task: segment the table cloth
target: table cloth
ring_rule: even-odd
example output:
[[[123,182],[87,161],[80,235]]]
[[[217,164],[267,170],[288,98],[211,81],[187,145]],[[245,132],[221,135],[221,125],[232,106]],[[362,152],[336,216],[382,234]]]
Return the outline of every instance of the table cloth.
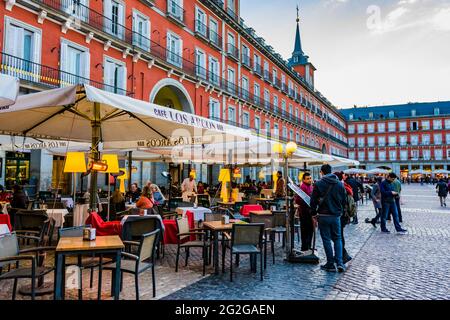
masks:
[[[191,211],[194,215],[194,221],[200,221],[200,220],[204,221],[204,220],[205,213],[212,213],[212,211],[210,209],[202,207],[196,207],[198,208],[190,207],[180,207],[176,209],[176,212],[180,215],[186,216],[187,211]]]
[[[241,208],[241,212],[240,212],[243,216],[248,217],[250,216],[250,211],[261,211],[265,209],[260,205],[245,205]]]

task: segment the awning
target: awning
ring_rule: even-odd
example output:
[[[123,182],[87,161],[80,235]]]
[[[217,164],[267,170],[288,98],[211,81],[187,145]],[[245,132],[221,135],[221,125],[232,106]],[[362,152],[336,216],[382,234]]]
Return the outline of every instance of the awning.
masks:
[[[17,78],[2,74],[0,74],[0,108],[5,108],[15,103],[16,100],[19,92],[19,81]]]

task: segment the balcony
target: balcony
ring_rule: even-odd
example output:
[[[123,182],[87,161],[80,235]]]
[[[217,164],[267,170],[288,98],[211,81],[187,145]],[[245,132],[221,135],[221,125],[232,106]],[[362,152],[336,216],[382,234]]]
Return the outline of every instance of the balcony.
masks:
[[[205,24],[201,21],[197,19],[195,21],[195,30],[194,35],[210,45],[221,51],[222,49],[222,39],[216,32],[212,30]]]
[[[269,83],[272,83],[272,75],[270,71],[268,70],[264,70],[264,80]]]
[[[258,63],[254,63],[253,70],[254,74],[255,74],[261,78],[262,78],[263,74],[262,73],[262,66],[259,64]]]
[[[286,94],[288,94],[288,88],[286,84],[284,83],[282,83],[281,88],[282,92]]]
[[[251,70],[251,58],[247,55],[243,53],[242,56],[242,64],[246,69]]]
[[[281,82],[279,78],[274,77],[273,82],[273,86],[277,89],[281,89]]]
[[[116,86],[113,86],[89,79],[84,77],[47,66],[39,64],[26,60],[1,52],[0,53],[1,62],[0,67],[0,73],[16,77],[20,79],[22,83],[30,84],[40,89],[51,89],[73,85],[86,84],[93,86],[97,88],[123,95],[133,96],[133,93],[125,90]]]
[[[220,51],[222,51],[222,37],[216,32],[208,27],[209,33],[210,44]]]
[[[167,3],[167,16],[169,19],[177,24],[182,27],[185,27],[185,10],[174,1],[172,0],[168,0]]]
[[[239,52],[238,48],[235,47],[232,43],[228,43],[227,46],[227,53],[228,57],[229,57],[237,62],[239,62]]]
[[[155,5],[155,0],[138,0],[141,2],[149,6],[150,7],[154,7]]]
[[[235,11],[231,8],[227,7],[226,10],[227,14],[234,20],[238,22],[239,22],[239,18]]]
[[[200,20],[196,19],[195,22],[195,29],[194,34],[197,36],[199,36],[208,42],[209,42],[208,35],[208,26],[205,24]]]

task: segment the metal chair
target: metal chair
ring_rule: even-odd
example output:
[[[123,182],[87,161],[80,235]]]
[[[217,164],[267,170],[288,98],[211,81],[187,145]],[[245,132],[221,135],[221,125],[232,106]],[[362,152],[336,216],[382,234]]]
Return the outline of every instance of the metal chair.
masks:
[[[202,194],[198,194],[200,195],[197,195],[197,202],[198,206],[205,207],[205,208],[209,208],[211,206],[210,199],[209,195]]]
[[[39,260],[43,255],[44,252],[53,251],[57,248],[53,247],[39,247],[22,250],[19,249],[18,237],[14,231],[13,233],[0,236],[0,280],[6,280],[13,279],[14,281],[13,287],[12,300],[15,300],[18,280],[22,278],[31,279],[31,299],[35,300],[36,278],[42,278],[46,275],[56,269],[54,267],[45,267],[44,264],[40,265]],[[31,261],[31,267],[20,267],[20,261]],[[2,273],[4,266],[8,266],[8,272]],[[10,266],[15,262],[15,268],[11,270]]]
[[[45,210],[20,210],[16,212],[15,219],[15,225],[14,227],[17,234],[40,237],[41,232],[44,223],[48,220],[48,216]],[[29,239],[27,239],[27,244],[29,244]],[[21,238],[24,239],[24,237]]]
[[[122,259],[120,268],[121,272],[121,282],[120,287],[122,291],[123,277],[123,273],[129,273],[135,275],[135,280],[136,300],[139,300],[139,274],[151,268],[152,272],[153,298],[156,296],[155,263],[154,257],[157,244],[159,241],[160,228],[150,233],[143,234],[139,242],[123,241],[125,245],[132,245],[138,247],[136,255],[122,251]],[[111,270],[113,275],[116,268],[116,263],[111,263],[104,267],[105,270]],[[114,276],[112,276],[111,291],[111,295],[113,295],[113,288],[115,287]],[[150,263],[145,261],[150,260]],[[99,285],[101,288],[101,281]]]
[[[206,270],[207,252],[208,254],[207,248],[212,245],[207,241],[206,233],[201,229],[195,229],[191,230],[189,226],[189,222],[187,218],[181,218],[176,220],[178,234],[177,235],[178,242],[177,246],[176,265],[176,272],[178,272],[178,266],[180,251],[183,247],[186,251],[186,255],[185,266],[188,266],[189,252],[190,248],[202,248],[203,264],[203,275],[205,275]],[[192,235],[197,236],[203,236],[203,241],[187,241]]]
[[[274,226],[273,231],[275,234],[282,235],[282,246],[284,249],[286,242],[287,232],[286,225],[287,221],[286,212],[284,211],[273,211],[274,219]]]
[[[259,223],[263,223],[265,227],[264,232],[263,242],[264,246],[264,269],[266,269],[267,265],[267,244],[269,241],[271,245],[271,249],[273,260],[273,264],[275,264],[274,235],[275,235],[273,231],[273,230],[275,226],[274,222],[275,218],[272,214],[270,215],[260,215],[250,214],[250,222],[254,224]]]
[[[233,255],[239,255],[248,254],[251,258],[258,255],[260,256],[260,262],[261,282],[263,279],[263,257],[262,253],[263,247],[263,237],[265,225],[262,223],[258,224],[233,224],[233,227],[231,236],[230,259],[230,281],[233,282]],[[252,259],[250,259],[252,264]],[[253,265],[252,268],[253,271]]]

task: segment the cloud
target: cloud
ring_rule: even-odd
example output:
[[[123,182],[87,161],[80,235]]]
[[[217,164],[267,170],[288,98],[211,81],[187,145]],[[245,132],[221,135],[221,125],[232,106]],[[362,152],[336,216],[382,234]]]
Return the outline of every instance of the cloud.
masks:
[[[445,31],[450,31],[450,7],[448,8],[443,8],[441,9],[432,17],[431,22],[434,27],[436,30]]]

